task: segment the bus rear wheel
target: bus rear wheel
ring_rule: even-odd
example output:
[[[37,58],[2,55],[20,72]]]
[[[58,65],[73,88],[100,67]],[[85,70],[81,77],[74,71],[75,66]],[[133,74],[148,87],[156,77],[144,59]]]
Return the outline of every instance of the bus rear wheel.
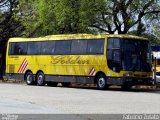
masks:
[[[36,77],[36,81],[38,86],[44,86],[45,84],[45,77],[43,72],[38,72],[37,76]]]
[[[32,72],[27,72],[25,76],[25,80],[27,85],[34,85],[35,83],[34,79],[33,81],[33,76]]]
[[[96,82],[97,80],[97,88],[101,90],[107,89],[109,86],[107,84],[107,79],[105,75],[102,74],[98,76]]]

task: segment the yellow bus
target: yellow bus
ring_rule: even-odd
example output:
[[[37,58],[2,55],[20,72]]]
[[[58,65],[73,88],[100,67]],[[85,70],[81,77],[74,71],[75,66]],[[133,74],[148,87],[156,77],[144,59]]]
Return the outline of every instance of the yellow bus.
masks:
[[[42,86],[46,84],[54,86],[61,82],[63,86],[67,86],[71,83],[90,84],[96,84],[99,89],[105,89],[112,85],[122,86],[122,88],[130,88],[135,85],[150,85],[153,83],[152,78],[151,58],[150,56],[149,41],[141,37],[129,35],[110,35],[101,34],[103,35],[81,34],[72,34],[68,35],[52,35],[43,37],[35,38],[10,38],[8,44],[6,59],[6,77],[9,79],[24,79],[28,85],[37,85]]]

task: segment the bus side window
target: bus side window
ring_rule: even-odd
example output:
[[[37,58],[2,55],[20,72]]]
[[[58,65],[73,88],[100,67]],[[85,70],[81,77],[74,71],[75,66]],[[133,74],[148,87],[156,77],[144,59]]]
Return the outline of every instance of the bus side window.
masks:
[[[44,41],[43,43],[42,41],[41,54],[44,55],[50,55],[54,54],[55,46],[55,41]]]
[[[102,39],[95,39],[93,40],[88,40],[88,44],[87,51],[88,54],[103,54],[104,52],[104,40]]]
[[[55,48],[52,48],[51,50],[51,54],[54,54],[55,52]]]
[[[30,55],[37,55],[41,54],[41,42],[29,42],[28,45],[28,49],[27,54]]]
[[[9,54],[10,55],[26,55],[27,53],[27,43],[25,42],[19,42],[15,43],[10,43]]]
[[[56,55],[60,54],[58,55],[65,54],[70,54],[71,50],[71,40],[66,41],[62,40],[63,41],[56,41],[55,45],[56,43],[55,47],[56,45],[54,54],[58,54]]]
[[[14,49],[14,55],[19,55],[19,45],[16,43],[15,42]]]
[[[7,54],[11,55],[14,55],[14,44],[16,43],[10,43],[9,46],[9,53]]]
[[[87,40],[72,40],[71,50],[71,54],[87,54]]]
[[[22,42],[20,43],[19,44],[19,55],[26,55],[27,53],[27,43],[26,42]]]
[[[55,41],[49,41],[51,42],[47,42],[49,43],[49,48],[48,46],[49,50],[48,48],[49,51],[47,51],[51,54],[54,54],[55,52]]]

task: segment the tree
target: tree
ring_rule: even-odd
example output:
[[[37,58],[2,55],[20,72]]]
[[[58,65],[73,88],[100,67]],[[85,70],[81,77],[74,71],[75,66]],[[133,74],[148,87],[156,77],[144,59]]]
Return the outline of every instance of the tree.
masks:
[[[18,21],[14,19],[15,14],[17,11],[18,1],[16,0],[1,0],[0,3],[0,52],[1,56],[0,63],[0,77],[1,79],[5,69],[5,58],[7,43],[8,39],[11,37],[19,36],[21,31],[25,30],[24,29],[23,25]]]
[[[31,33],[30,36],[38,36],[51,34],[68,33],[80,33],[101,32],[113,34],[116,33],[120,34],[124,34],[128,33],[132,31],[136,31],[136,35],[140,35],[144,33],[149,28],[149,24],[159,16],[160,12],[160,1],[158,0],[102,0],[36,0],[30,1],[32,0],[27,0],[27,3],[29,3],[29,6],[32,6],[32,17],[33,17],[32,21],[25,21],[26,26],[30,29]]]
[[[93,22],[93,18],[96,18],[98,11],[103,9],[104,5],[104,0],[94,1],[96,0],[39,0],[29,1],[27,0],[27,2],[20,3],[22,8],[21,13],[25,16],[25,20],[23,19],[24,17],[20,16],[22,19],[23,23],[26,27],[30,34],[27,36],[42,36],[51,34],[55,34],[74,33],[88,33],[93,32],[93,29],[90,29],[90,24],[92,20]],[[27,12],[24,10],[24,6],[31,8]],[[29,19],[32,18],[32,20]]]
[[[111,0],[107,0],[106,9],[106,11],[102,11],[98,18],[98,20],[90,26],[92,26],[108,33],[113,33],[118,32],[118,34],[125,34],[131,31],[135,30],[137,35],[141,35],[146,29],[148,24],[158,16],[160,12],[160,1],[154,0],[114,0],[116,1]],[[146,22],[148,23],[145,23]]]
[[[160,17],[159,15],[159,19],[153,22],[153,26],[152,24],[153,29],[153,33],[155,37],[155,42],[160,44],[160,28],[159,30],[160,26]]]

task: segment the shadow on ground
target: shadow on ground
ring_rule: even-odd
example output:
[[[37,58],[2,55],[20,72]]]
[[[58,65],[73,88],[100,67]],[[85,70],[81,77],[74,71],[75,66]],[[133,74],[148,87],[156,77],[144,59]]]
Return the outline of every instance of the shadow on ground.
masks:
[[[160,94],[160,89],[158,88],[133,88],[129,90],[124,90],[120,87],[111,87],[105,90],[99,90],[100,91],[115,91],[130,92],[140,92],[149,93],[153,93]],[[98,90],[96,87],[92,87],[88,86],[90,87],[86,86],[88,87],[84,86],[71,86],[69,87],[65,87],[68,88],[83,89],[94,90]],[[60,87],[62,87],[61,85]]]

